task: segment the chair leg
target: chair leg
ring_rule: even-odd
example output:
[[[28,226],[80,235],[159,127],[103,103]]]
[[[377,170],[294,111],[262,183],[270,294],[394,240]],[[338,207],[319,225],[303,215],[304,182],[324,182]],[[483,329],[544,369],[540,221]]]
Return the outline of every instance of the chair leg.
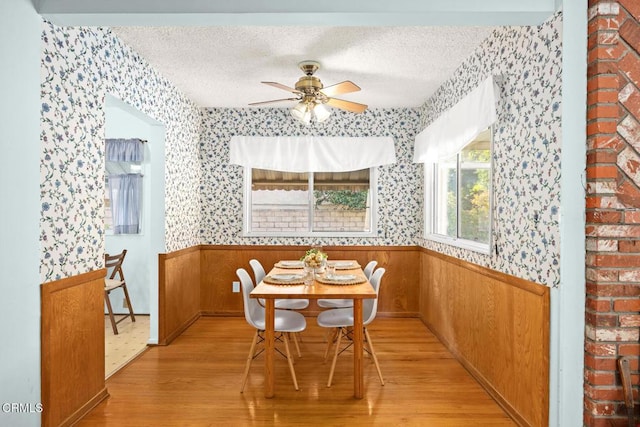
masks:
[[[243,393],[244,388],[247,380],[251,364],[254,357],[254,353],[256,345],[258,338],[258,332],[257,329],[253,337],[249,353],[247,359],[243,376],[241,388],[240,392]]]
[[[135,318],[128,292],[126,284],[125,283],[122,287],[125,297],[127,305],[132,321],[133,322],[135,322]]]
[[[341,328],[332,328],[327,331],[327,346],[325,350],[324,357],[324,363],[326,363],[328,355],[333,343],[336,338],[336,332],[341,330],[339,329]]]
[[[292,333],[291,335],[295,346],[297,351],[298,357],[302,357],[299,345],[299,340],[298,333]]]
[[[283,338],[284,340],[287,359],[290,370],[292,377],[295,389],[295,390],[299,390],[299,389],[295,372],[292,361],[287,334],[283,334]]]
[[[364,331],[365,335],[369,348],[370,351],[376,367],[381,384],[382,385],[384,386],[384,383],[381,371],[376,354],[374,350],[372,342],[369,333],[365,326]]]
[[[338,353],[339,355],[340,346],[342,335],[342,328],[336,328],[337,330],[337,335],[336,346],[332,363],[328,380],[327,387],[330,387],[331,385],[335,369]]]
[[[105,296],[105,301],[107,306],[108,312],[110,319],[114,335],[117,335],[118,333],[117,327],[112,308],[109,296],[109,292],[105,291],[104,298]]]

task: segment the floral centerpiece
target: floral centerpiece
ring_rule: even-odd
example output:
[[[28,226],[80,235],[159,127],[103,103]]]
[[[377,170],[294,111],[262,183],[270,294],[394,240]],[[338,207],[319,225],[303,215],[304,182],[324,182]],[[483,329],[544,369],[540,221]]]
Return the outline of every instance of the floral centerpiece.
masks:
[[[324,272],[324,270],[328,256],[319,248],[315,247],[306,251],[305,255],[300,259],[304,264],[305,268],[316,273],[320,273]]]

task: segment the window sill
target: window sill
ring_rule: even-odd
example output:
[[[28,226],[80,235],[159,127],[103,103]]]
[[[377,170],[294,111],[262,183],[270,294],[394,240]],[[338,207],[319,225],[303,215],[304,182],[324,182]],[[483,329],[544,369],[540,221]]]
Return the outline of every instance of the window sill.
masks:
[[[464,239],[458,239],[436,234],[426,234],[425,239],[437,242],[480,253],[487,255],[491,255],[490,246],[491,245]]]

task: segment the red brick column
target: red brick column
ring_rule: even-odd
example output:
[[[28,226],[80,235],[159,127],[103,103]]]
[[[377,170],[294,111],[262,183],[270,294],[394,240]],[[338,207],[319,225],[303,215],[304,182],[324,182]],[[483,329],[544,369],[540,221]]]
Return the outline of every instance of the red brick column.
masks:
[[[586,273],[587,279],[584,404],[584,425],[592,426],[626,425],[626,414],[620,378],[616,363],[620,356],[631,356],[632,379],[637,400],[638,394],[638,366],[640,351],[640,111],[640,0],[623,0],[613,1],[589,0],[588,48],[587,123]]]

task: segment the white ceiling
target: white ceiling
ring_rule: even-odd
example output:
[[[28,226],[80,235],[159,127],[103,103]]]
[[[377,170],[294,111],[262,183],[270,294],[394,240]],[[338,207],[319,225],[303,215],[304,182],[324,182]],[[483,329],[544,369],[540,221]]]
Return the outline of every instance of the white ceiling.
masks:
[[[316,75],[327,86],[350,79],[362,88],[360,92],[345,94],[341,98],[375,107],[416,107],[424,103],[433,92],[490,33],[497,25],[536,25],[551,15],[560,4],[559,0],[449,0],[445,1],[405,0],[329,0],[321,2],[302,2],[298,0],[180,0],[32,0],[43,17],[59,25],[88,25],[107,26],[196,103],[204,107],[246,107],[248,103],[291,97],[290,93],[259,82],[274,81],[292,87],[302,74],[296,64],[303,60],[316,60],[322,64]],[[291,102],[267,105],[278,107],[290,106]]]
[[[292,93],[259,83],[263,81],[274,81],[292,87],[303,74],[297,65],[300,61],[309,59],[321,62],[321,69],[315,73],[326,87],[348,79],[362,87],[360,92],[339,96],[344,99],[366,104],[372,107],[416,107],[422,104],[433,92],[490,33],[492,27],[335,27],[217,26],[213,27],[114,27],[114,32],[201,107],[247,107],[248,103],[292,97]],[[283,107],[294,105],[291,101],[266,106]]]

